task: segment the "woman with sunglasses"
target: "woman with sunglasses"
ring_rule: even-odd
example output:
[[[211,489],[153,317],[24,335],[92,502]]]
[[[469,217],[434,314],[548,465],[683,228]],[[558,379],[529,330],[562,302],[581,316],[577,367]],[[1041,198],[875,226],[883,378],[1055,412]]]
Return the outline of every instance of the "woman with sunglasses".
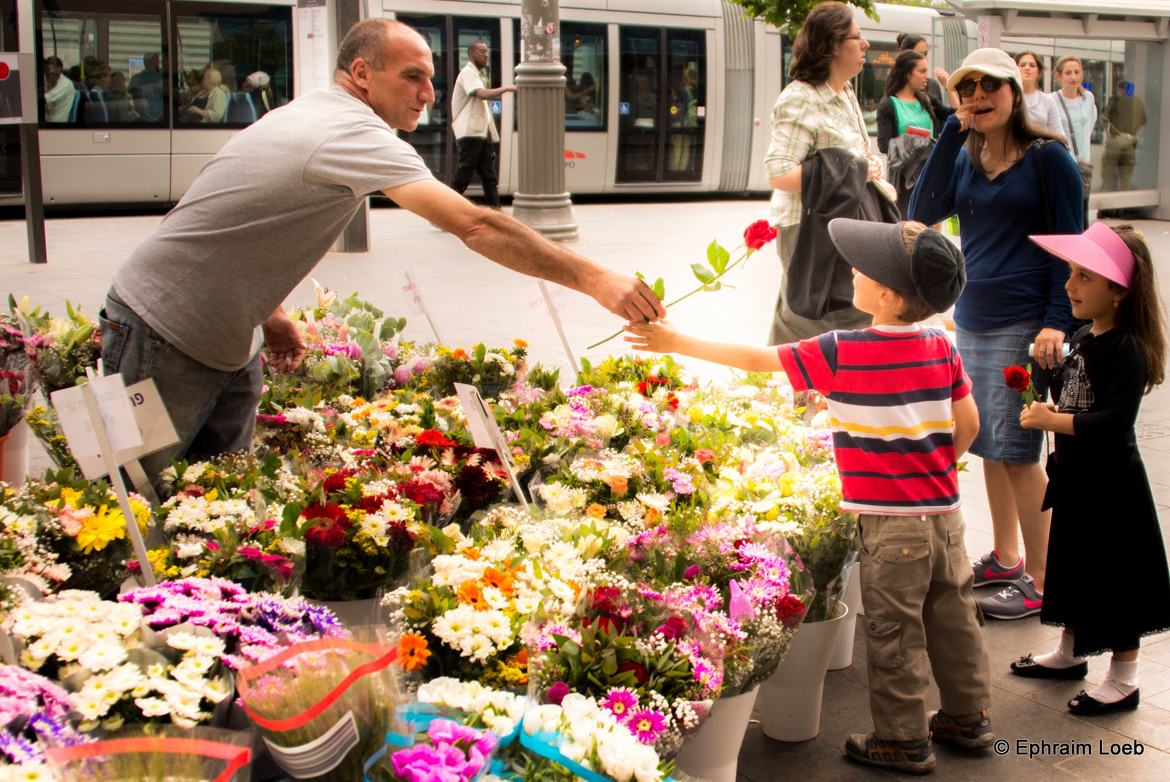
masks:
[[[780,230],[776,244],[786,281],[802,218],[802,165],[817,151],[832,148],[844,149],[869,162],[868,179],[888,188],[889,201],[895,201],[894,189],[882,180],[882,164],[869,153],[869,140],[864,117],[850,81],[864,68],[868,46],[849,6],[839,2],[821,2],[812,9],[794,40],[789,84],[782,90],[772,110],[770,143],[764,161],[773,189],[769,221]],[[870,324],[871,317],[851,306],[827,312],[820,320],[797,315],[789,304],[786,283],[782,281],[768,344],[782,344],[816,336],[832,330],[862,328]]]
[[[1039,461],[1043,435],[1018,425],[1023,398],[1004,384],[1004,368],[1017,365],[1034,367],[1034,383],[1041,396],[1047,391],[1050,370],[1061,360],[1073,315],[1064,285],[1068,275],[1066,264],[1028,240],[1028,234],[1061,234],[1083,232],[1081,177],[1070,153],[1057,136],[1028,122],[1020,69],[1010,55],[997,48],[981,48],[971,53],[947,84],[957,92],[962,104],[946,123],[911,198],[910,217],[930,224],[958,214],[968,282],[954,312],[958,347],[973,381],[975,400],[980,412],[980,431],[970,451],[981,458],[994,531],[994,549],[974,565],[974,586],[995,585],[1003,590],[979,601],[986,614],[1006,620],[1040,613],[1050,513],[1041,509],[1047,480]],[[1027,560],[1018,545],[1021,531]]]

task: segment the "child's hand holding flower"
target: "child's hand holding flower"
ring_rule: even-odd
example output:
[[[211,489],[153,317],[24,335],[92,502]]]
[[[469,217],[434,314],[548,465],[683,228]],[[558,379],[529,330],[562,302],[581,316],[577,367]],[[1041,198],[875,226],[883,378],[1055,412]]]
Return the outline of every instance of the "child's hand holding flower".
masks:
[[[632,321],[626,325],[624,330],[630,335],[623,338],[636,350],[660,353],[669,353],[678,352],[680,335],[676,328],[667,320],[663,320],[656,323],[649,323]]]
[[[1058,411],[1055,405],[1038,400],[1024,406],[1020,415],[1020,426],[1026,429],[1045,430],[1054,430],[1055,417]]]

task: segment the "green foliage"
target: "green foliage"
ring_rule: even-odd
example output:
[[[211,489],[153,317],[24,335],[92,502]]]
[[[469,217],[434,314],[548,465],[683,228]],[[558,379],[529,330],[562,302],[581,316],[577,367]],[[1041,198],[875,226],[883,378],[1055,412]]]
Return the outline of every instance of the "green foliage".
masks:
[[[821,0],[730,0],[744,9],[746,15],[760,19],[778,28],[790,36],[795,36],[809,13]],[[868,17],[875,20],[879,18],[872,0],[844,0],[849,3],[863,9]]]

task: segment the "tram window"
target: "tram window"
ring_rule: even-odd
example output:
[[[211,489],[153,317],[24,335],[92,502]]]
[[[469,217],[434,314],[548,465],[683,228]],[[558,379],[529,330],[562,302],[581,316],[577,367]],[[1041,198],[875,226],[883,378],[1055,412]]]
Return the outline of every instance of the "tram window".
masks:
[[[876,137],[876,114],[877,106],[884,97],[885,82],[895,62],[898,53],[896,44],[873,43],[867,53],[866,62],[862,71],[854,80],[855,91],[866,122],[868,134]]]
[[[605,130],[606,90],[606,29],[604,25],[597,24],[563,23],[561,33],[561,61],[566,69],[565,106],[565,129],[573,131],[601,131]]]
[[[607,39],[606,25],[574,22],[562,22],[560,59],[566,70],[565,101],[565,130],[575,132],[605,132],[608,91]],[[513,21],[515,63],[521,63],[521,37],[519,19]]]
[[[40,97],[41,122],[48,126],[158,126],[162,124],[165,82],[162,70],[163,37],[161,16],[156,3],[138,2],[120,2],[118,11],[107,11],[109,4],[90,0],[39,3],[36,30],[37,48],[42,66]]]
[[[291,15],[288,8],[264,6],[238,6],[204,3],[174,3],[173,10],[177,73],[173,103],[173,118],[175,127],[246,126],[292,99],[293,92]]]

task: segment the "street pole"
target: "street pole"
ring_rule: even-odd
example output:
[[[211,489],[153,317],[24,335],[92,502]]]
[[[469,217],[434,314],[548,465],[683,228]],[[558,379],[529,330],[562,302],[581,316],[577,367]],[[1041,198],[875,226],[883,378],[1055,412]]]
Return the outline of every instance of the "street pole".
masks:
[[[521,63],[516,66],[517,106],[519,125],[519,187],[513,199],[513,215],[548,238],[560,241],[576,240],[578,228],[572,213],[571,197],[565,188],[564,163],[564,106],[565,68],[559,61],[560,34],[559,15],[559,0],[521,0],[521,27],[522,49]]]

